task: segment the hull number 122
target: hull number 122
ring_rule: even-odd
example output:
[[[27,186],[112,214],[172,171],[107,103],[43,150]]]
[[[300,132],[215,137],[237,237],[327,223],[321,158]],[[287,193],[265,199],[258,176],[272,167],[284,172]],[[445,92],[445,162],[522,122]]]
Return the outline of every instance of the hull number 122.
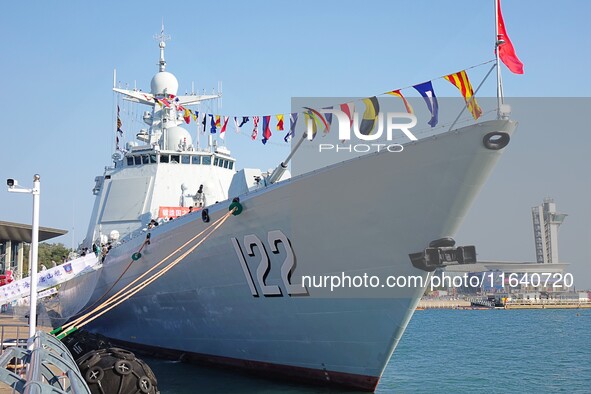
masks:
[[[286,235],[280,230],[273,230],[268,232],[267,240],[267,244],[274,255],[280,255],[279,244],[285,251],[285,257],[281,266],[281,278],[285,289],[288,295],[292,296],[297,295],[309,295],[307,289],[301,285],[291,283],[291,277],[296,266],[296,259],[290,242]],[[255,257],[257,254],[261,256],[256,269],[254,273],[262,295],[267,296],[283,296],[281,288],[276,284],[266,284],[267,277],[271,268],[270,263],[270,259],[264,244],[256,235],[252,234],[244,235],[243,244],[244,250],[249,257]],[[259,297],[259,293],[254,283],[253,276],[247,262],[239,241],[235,238],[230,238],[239,260],[251,292],[254,297]],[[259,253],[254,253],[256,248]]]

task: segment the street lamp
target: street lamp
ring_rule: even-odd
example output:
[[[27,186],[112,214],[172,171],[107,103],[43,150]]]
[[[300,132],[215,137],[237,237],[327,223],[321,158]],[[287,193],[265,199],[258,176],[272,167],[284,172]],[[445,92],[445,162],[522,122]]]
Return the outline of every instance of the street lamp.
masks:
[[[40,178],[39,174],[34,175],[33,189],[22,188],[15,179],[7,179],[8,191],[18,193],[29,193],[33,195],[33,206],[32,229],[31,245],[30,284],[30,302],[29,325],[29,338],[33,337],[36,331],[37,319],[37,286],[38,282],[37,275],[38,251],[39,227],[39,209],[40,187]]]

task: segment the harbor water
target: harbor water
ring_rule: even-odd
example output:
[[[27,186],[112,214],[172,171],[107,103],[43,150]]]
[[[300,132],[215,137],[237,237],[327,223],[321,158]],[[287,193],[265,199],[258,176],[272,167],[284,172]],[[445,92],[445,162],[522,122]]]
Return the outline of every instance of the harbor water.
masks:
[[[416,311],[377,388],[377,393],[408,392],[431,393],[451,392],[460,393],[503,393],[510,392],[539,393],[544,392],[587,393],[591,392],[591,310],[426,310]],[[218,393],[336,393],[344,391],[337,389],[321,388],[256,378],[240,373],[191,365],[178,362],[144,358],[154,370],[159,382],[161,394]]]

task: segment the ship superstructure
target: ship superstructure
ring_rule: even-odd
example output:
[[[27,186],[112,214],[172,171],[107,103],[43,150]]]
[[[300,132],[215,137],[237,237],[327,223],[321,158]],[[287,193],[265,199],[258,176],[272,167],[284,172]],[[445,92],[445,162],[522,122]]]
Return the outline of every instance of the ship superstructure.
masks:
[[[166,63],[164,54],[167,36],[163,32],[158,36],[160,53],[159,70],[152,79],[150,93],[114,87],[114,91],[122,95],[127,100],[143,104],[152,108],[143,113],[143,120],[148,127],[137,132],[136,141],[127,142],[125,149],[113,153],[113,166],[107,167],[104,174],[95,178],[93,194],[97,196],[84,246],[105,244],[138,234],[152,220],[167,220],[186,212],[188,207],[200,208],[229,198],[230,189],[236,195],[257,187],[257,171],[246,169],[237,173],[235,160],[228,149],[216,143],[210,133],[206,147],[202,148],[195,144],[190,133],[182,127],[185,108],[218,98],[220,94],[204,95],[178,95],[178,82],[175,76],[166,70]]]

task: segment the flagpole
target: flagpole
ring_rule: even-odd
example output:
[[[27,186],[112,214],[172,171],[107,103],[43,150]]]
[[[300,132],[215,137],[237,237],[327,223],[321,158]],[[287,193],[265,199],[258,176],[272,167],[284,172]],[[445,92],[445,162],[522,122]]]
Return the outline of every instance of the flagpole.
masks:
[[[504,101],[503,96],[503,92],[501,71],[499,59],[499,46],[505,42],[501,40],[499,36],[499,25],[498,16],[499,4],[499,0],[495,0],[494,3],[495,9],[494,13],[495,17],[495,54],[497,70],[497,102],[498,100],[497,115],[500,119],[500,107]]]

